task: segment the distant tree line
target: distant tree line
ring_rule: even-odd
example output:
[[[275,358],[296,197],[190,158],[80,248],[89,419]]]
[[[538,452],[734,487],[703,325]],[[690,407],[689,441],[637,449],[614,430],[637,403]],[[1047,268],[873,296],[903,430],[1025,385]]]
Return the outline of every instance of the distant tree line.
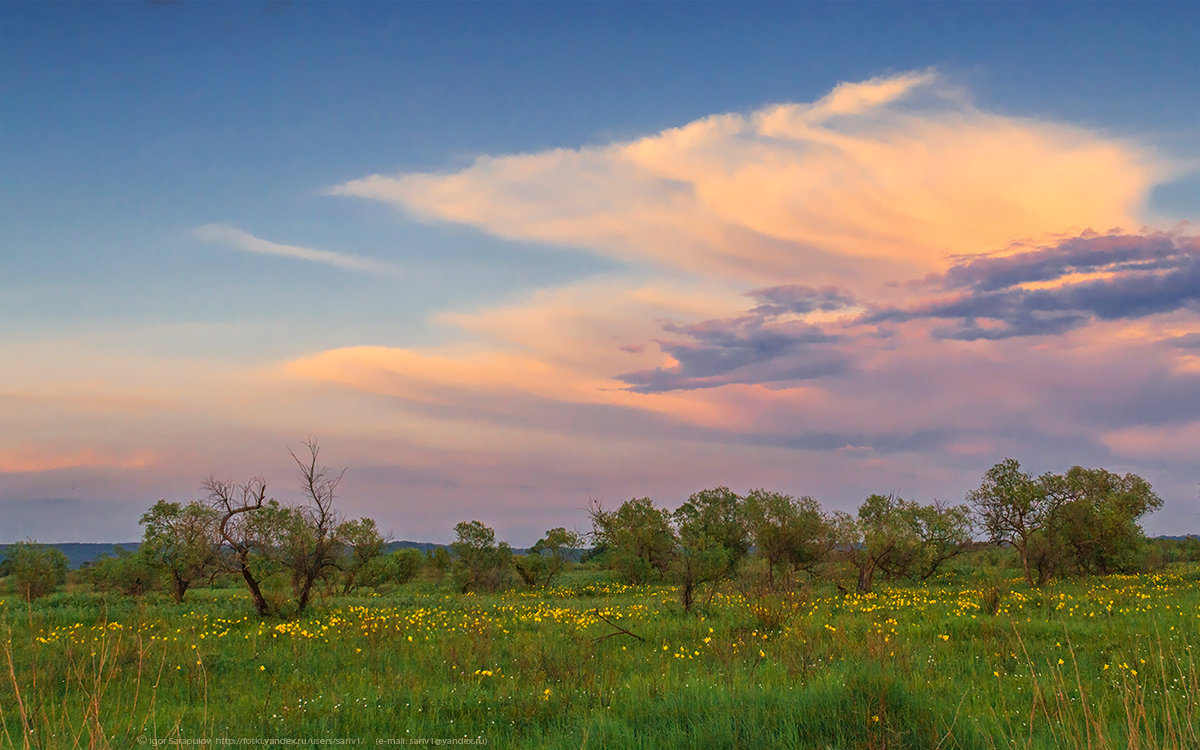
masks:
[[[655,506],[648,498],[631,499],[611,512],[595,502],[590,509],[594,539],[607,565],[628,582],[664,581],[678,585],[684,609],[692,607],[697,586],[731,577],[747,564],[756,565],[769,582],[791,583],[797,575],[852,578],[857,592],[870,592],[877,578],[923,580],[933,577],[945,563],[977,545],[974,534],[982,530],[989,543],[1013,547],[1029,585],[1042,585],[1057,574],[1100,574],[1140,571],[1152,562],[1151,548],[1138,521],[1163,503],[1147,482],[1134,474],[1118,475],[1102,469],[1072,468],[1064,474],[1045,474],[1036,478],[1021,470],[1018,462],[1008,458],[988,470],[980,486],[968,494],[966,504],[920,503],[891,495],[873,494],[852,515],[839,511],[825,514],[814,499],[755,489],[743,498],[725,487],[699,491],[673,512]]]
[[[611,570],[622,582],[674,584],[685,611],[714,594],[721,582],[736,578],[772,590],[788,590],[803,580],[827,578],[844,590],[871,592],[877,580],[929,580],[955,558],[978,547],[1011,548],[1028,585],[1042,585],[1056,576],[1140,571],[1156,563],[1156,549],[1143,534],[1139,520],[1163,504],[1143,478],[1075,466],[1063,474],[1030,475],[1012,458],[992,466],[963,504],[921,503],[894,495],[872,494],[853,513],[825,512],[815,500],[757,488],[742,497],[725,486],[701,490],[671,512],[645,497],[631,499],[610,510],[593,500],[588,509],[592,528],[584,535],[561,527],[550,530],[522,555],[495,538],[494,530],[477,520],[456,524],[454,543],[422,553],[412,548],[384,554],[387,543],[372,518],[345,519],[335,510],[336,491],[344,474],[320,464],[318,442],[309,439],[293,457],[301,479],[302,501],[289,505],[268,497],[266,480],[257,477],[240,483],[211,477],[202,483],[203,497],[184,503],[160,500],[140,517],[145,536],[137,552],[121,550],[92,564],[82,573],[97,589],[137,595],[162,586],[180,603],[192,587],[237,579],[245,586],[260,616],[304,611],[318,590],[333,595],[406,583],[421,573],[461,591],[495,591],[517,583],[534,588],[551,586],[587,543],[584,563]],[[32,599],[53,591],[66,580],[67,560],[59,550],[29,541],[10,546],[0,568],[24,599]],[[1186,554],[1200,560],[1200,540],[1181,544]]]

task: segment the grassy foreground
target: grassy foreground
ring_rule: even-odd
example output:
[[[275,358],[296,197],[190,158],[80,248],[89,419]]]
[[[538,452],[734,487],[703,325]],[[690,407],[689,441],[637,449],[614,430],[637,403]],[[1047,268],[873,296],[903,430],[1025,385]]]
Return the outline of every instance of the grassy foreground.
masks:
[[[745,594],[731,586],[716,593],[699,613],[683,614],[670,587],[624,587],[583,571],[552,590],[483,596],[450,594],[431,584],[409,584],[385,595],[326,599],[299,619],[261,621],[238,589],[192,591],[185,605],[67,592],[28,605],[10,596],[0,606],[0,746],[39,748],[173,746],[206,738],[336,739],[373,746],[380,740],[454,738],[504,748],[886,748],[1200,748],[1200,566],[1174,566],[1162,573],[1065,582],[1037,590],[1006,580],[997,588],[950,576],[926,587],[881,587],[872,595],[844,595],[821,588],[794,594]]]

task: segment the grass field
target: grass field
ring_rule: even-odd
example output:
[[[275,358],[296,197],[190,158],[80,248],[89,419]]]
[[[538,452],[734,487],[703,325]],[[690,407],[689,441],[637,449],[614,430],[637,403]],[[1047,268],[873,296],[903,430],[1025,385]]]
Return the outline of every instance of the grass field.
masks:
[[[684,614],[670,587],[623,587],[592,571],[578,571],[552,590],[459,596],[429,582],[409,584],[384,594],[324,599],[298,619],[260,621],[240,589],[194,590],[186,603],[63,592],[28,605],[10,595],[0,605],[4,653],[0,660],[0,746],[40,748],[178,746],[182,740],[230,738],[383,740],[455,738],[503,748],[1009,748],[1200,748],[1200,566],[1190,564],[1151,574],[1064,582],[1033,590],[1012,579],[984,586],[963,572],[924,587],[880,587],[872,595],[846,595],[821,587],[789,594],[747,595],[729,583],[693,614]]]

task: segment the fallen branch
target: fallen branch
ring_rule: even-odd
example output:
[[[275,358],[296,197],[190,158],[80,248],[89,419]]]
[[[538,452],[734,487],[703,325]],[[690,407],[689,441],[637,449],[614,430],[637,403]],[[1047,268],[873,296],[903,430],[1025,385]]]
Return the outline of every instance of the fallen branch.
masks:
[[[594,613],[597,618],[608,624],[615,629],[615,632],[609,633],[598,637],[593,640],[593,645],[597,645],[602,641],[608,638],[620,635],[626,635],[632,637],[641,642],[645,642],[644,638],[617,624],[604,615],[597,609]]]

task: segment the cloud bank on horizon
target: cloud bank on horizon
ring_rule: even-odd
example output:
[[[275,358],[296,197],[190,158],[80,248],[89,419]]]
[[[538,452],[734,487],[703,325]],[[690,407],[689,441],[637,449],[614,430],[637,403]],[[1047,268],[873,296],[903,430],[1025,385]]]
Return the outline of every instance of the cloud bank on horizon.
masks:
[[[1192,507],[1200,416],[1200,239],[1186,222],[1155,223],[1144,208],[1151,189],[1178,174],[1177,163],[1147,144],[1065,123],[1007,116],[983,110],[930,69],[842,84],[814,103],[773,105],[744,114],[718,114],[630,141],[478,158],[460,171],[365,176],[327,188],[330,195],[384,202],[412,220],[466,225],[499,238],[612,258],[621,268],[490,306],[442,312],[433,322],[450,332],[444,344],[413,348],[359,344],[316,351],[214,382],[203,408],[174,401],[193,431],[206,431],[213,414],[251,414],[264,432],[302,435],[321,423],[323,441],[353,446],[364,491],[400,482],[437,501],[424,511],[431,528],[504,507],[510,528],[529,536],[578,511],[587,495],[685,493],[706,485],[771,486],[847,505],[855,494],[896,487],[907,494],[963,491],[993,462],[1010,455],[1047,469],[1082,463],[1145,474],[1168,498],[1165,529],[1200,525]],[[145,439],[99,452],[84,440],[70,451],[0,446],[0,472],[23,477],[63,469],[72,454],[90,470],[111,454],[109,471],[150,471],[178,448],[160,449],[164,427],[150,425]],[[273,242],[229,225],[206,225],[197,235],[241,250],[371,272],[398,272],[383,261]]]

